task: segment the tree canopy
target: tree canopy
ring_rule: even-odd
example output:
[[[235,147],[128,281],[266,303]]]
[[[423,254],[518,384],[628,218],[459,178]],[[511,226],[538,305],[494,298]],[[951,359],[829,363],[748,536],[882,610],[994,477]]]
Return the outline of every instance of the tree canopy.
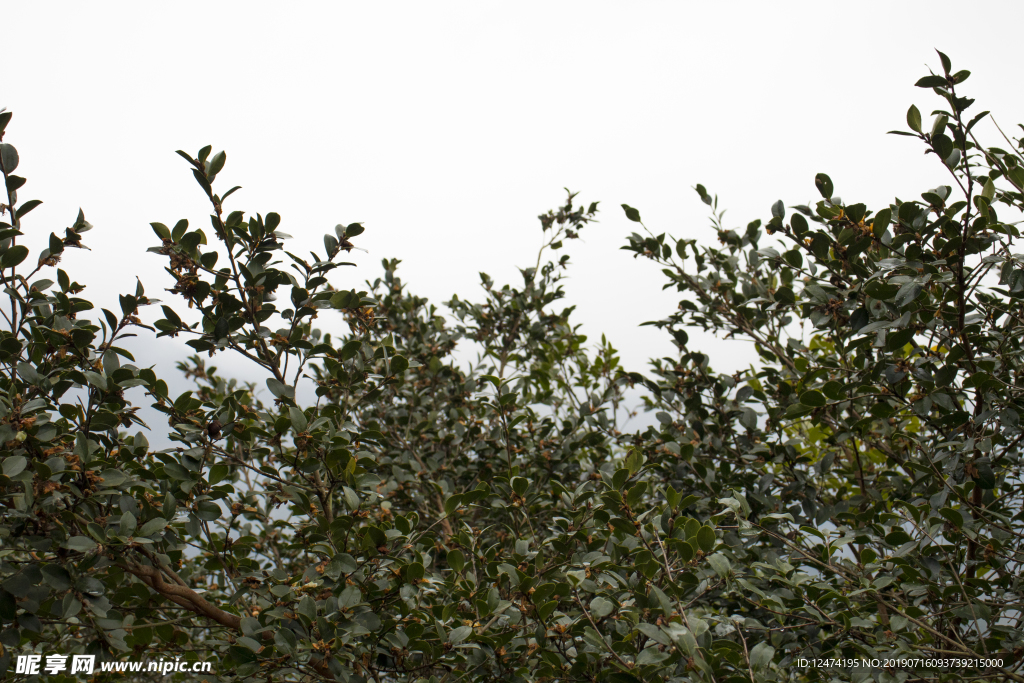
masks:
[[[680,305],[653,325],[671,337],[678,351],[640,371],[624,368],[608,339],[587,340],[564,301],[565,250],[598,217],[598,203],[580,204],[571,192],[563,206],[540,216],[542,240],[536,263],[507,285],[482,275],[481,291],[437,306],[411,292],[389,259],[383,277],[356,288],[345,258],[363,231],[362,224],[339,225],[308,258],[288,250],[282,217],[226,208],[237,187],[222,189],[226,155],[209,147],[181,156],[211,205],[209,227],[153,222],[154,247],[175,282],[164,304],[148,297],[141,281],[114,311],[96,308],[77,279],[59,267],[63,251],[84,246],[91,228],[83,213],[36,254],[24,242],[37,240],[14,145],[0,144],[7,199],[0,231],[0,277],[10,304],[0,308],[0,669],[26,653],[93,654],[105,661],[161,657],[214,661],[210,681],[636,681],[1024,680],[1022,609],[1024,320],[1024,256],[1013,252],[1024,195],[1024,144],[1001,134],[961,91],[968,75],[939,52],[940,69],[916,82],[939,106],[927,124],[913,105],[900,132],[933,156],[949,183],[875,208],[841,199],[826,173],[813,179],[821,199],[810,205],[773,204],[767,220],[727,228],[716,196],[697,184],[699,199],[709,206],[717,245],[648,230],[637,208],[622,206],[637,230],[622,249],[659,269]],[[136,358],[123,341],[133,335],[182,338],[196,353],[178,366],[193,388],[173,397],[149,358]],[[759,362],[736,374],[716,372],[686,334],[692,328],[751,342]],[[221,354],[239,354],[254,366],[247,378],[226,377],[213,365]],[[629,412],[650,410],[657,424],[630,432]],[[979,139],[980,123],[999,133],[996,147]],[[455,347],[477,349],[477,361],[458,363]],[[167,419],[166,428],[138,412],[150,405]],[[630,388],[640,388],[643,405],[629,405]],[[13,117],[0,112],[0,139]]]

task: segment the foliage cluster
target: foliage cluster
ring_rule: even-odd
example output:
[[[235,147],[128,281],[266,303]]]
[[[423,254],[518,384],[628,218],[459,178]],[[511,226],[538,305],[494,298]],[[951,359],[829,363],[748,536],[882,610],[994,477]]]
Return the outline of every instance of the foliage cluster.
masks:
[[[727,229],[716,198],[700,185],[720,247],[647,231],[636,208],[622,207],[638,228],[623,249],[657,265],[680,300],[678,310],[653,324],[672,336],[679,353],[653,360],[646,375],[624,369],[608,340],[590,344],[561,302],[568,256],[557,254],[595,220],[598,205],[579,206],[574,198],[540,218],[544,240],[535,265],[521,270],[521,283],[500,285],[484,274],[477,298],[453,297],[444,313],[407,289],[392,259],[365,291],[335,288],[331,281],[363,227],[341,224],[308,259],[287,250],[280,216],[228,211],[218,181],[227,157],[208,148],[183,156],[211,205],[210,227],[151,224],[175,287],[153,327],[141,322],[140,309],[157,305],[140,285],[113,310],[97,309],[58,261],[91,227],[83,215],[31,259],[22,228],[37,200],[19,202],[18,153],[1,144],[7,222],[0,225],[0,279],[9,298],[0,332],[0,669],[25,653],[91,653],[110,660],[162,655],[215,661],[213,680],[462,681],[635,681],[1022,680],[1022,439],[1024,257],[1012,251],[1024,198],[1024,145],[985,146],[961,88],[968,76],[940,53],[941,71],[917,82],[942,101],[927,131],[916,106],[907,113],[909,131],[944,170],[950,183],[876,209],[840,200],[828,175],[816,176],[817,204],[772,207],[770,220]],[[195,387],[179,396],[122,342],[139,331],[184,339],[197,353],[179,367]],[[691,327],[752,342],[761,362],[743,373],[717,373],[686,336]],[[244,355],[265,383],[223,377],[211,363],[222,352]],[[629,432],[625,392],[639,386],[657,425]],[[898,660],[880,669],[798,667],[801,658]],[[150,402],[169,425],[145,425],[137,411]],[[468,368],[452,358],[458,344],[481,350]],[[341,313],[349,328],[327,332],[316,327]],[[301,382],[315,386],[315,401],[301,402]],[[969,661],[968,665],[914,663],[917,659]],[[0,112],[0,139],[12,115]],[[154,429],[169,448],[152,447]]]

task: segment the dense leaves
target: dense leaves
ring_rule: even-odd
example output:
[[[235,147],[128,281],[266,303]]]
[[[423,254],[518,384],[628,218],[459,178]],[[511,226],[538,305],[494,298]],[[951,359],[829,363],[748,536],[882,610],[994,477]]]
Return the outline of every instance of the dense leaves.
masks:
[[[608,340],[587,341],[561,300],[568,256],[558,254],[596,219],[597,205],[566,204],[540,217],[543,239],[536,263],[504,286],[481,273],[481,293],[437,306],[409,292],[393,259],[367,288],[340,288],[336,272],[364,227],[340,224],[307,259],[287,250],[281,217],[225,210],[225,153],[181,154],[211,206],[210,228],[152,223],[173,287],[152,328],[140,320],[140,308],[157,305],[139,284],[114,313],[79,297],[85,288],[57,266],[65,248],[83,248],[84,214],[33,258],[22,243],[22,219],[38,202],[18,202],[17,150],[1,145],[8,223],[0,225],[0,268],[10,302],[0,334],[0,605],[2,665],[23,653],[98,654],[104,661],[174,656],[215,662],[210,680],[469,681],[686,681],[1023,679],[1020,618],[1022,511],[1020,403],[1024,266],[1012,248],[1024,192],[1022,146],[983,147],[958,86],[968,77],[941,54],[942,70],[919,81],[943,102],[928,131],[916,107],[907,116],[910,132],[937,159],[950,184],[874,209],[841,200],[826,173],[813,178],[821,199],[812,206],[772,205],[768,221],[728,230],[714,196],[698,184],[698,197],[712,208],[718,247],[647,231],[638,208],[622,207],[637,229],[624,249],[655,263],[681,299],[677,311],[652,324],[670,334],[679,351],[642,373],[624,369]],[[178,396],[122,343],[137,332],[185,339],[196,353],[179,367],[195,388]],[[747,371],[723,375],[688,340],[691,326],[752,343],[761,362]],[[241,354],[254,370],[243,380],[223,376],[213,364],[220,353]],[[654,426],[630,433],[625,419],[640,406],[653,414]],[[169,426],[143,424],[137,411],[151,403]],[[881,662],[863,669],[848,663],[862,658]],[[831,669],[802,661],[840,659]]]

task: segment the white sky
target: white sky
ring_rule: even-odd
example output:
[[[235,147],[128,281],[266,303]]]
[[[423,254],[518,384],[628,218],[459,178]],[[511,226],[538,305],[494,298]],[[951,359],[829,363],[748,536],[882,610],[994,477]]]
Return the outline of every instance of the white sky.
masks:
[[[938,98],[912,84],[938,63],[936,46],[974,74],[962,89],[1007,130],[1023,118],[1018,56],[1020,4],[932,2],[894,3],[448,3],[5,3],[4,63],[0,102],[15,114],[6,137],[21,153],[22,200],[45,200],[23,223],[41,249],[48,234],[70,225],[80,205],[96,228],[84,239],[94,252],[69,252],[62,265],[99,303],[117,311],[117,292],[132,291],[139,275],[151,296],[169,299],[162,258],[144,251],[157,240],[147,224],[189,218],[193,226],[209,227],[208,207],[185,162],[172,152],[210,144],[229,153],[221,189],[242,184],[227,208],[283,215],[282,229],[298,238],[297,252],[322,251],[322,235],[340,222],[364,221],[359,268],[341,271],[335,284],[349,288],[377,275],[382,257],[400,257],[402,278],[439,305],[451,296],[476,297],[481,270],[504,282],[520,282],[515,266],[532,264],[541,236],[537,215],[560,204],[566,186],[602,206],[601,221],[569,250],[575,264],[567,290],[588,335],[607,332],[631,369],[643,370],[648,357],[671,352],[666,336],[637,324],[670,313],[678,299],[662,291],[659,269],[618,250],[633,229],[618,205],[632,204],[653,231],[714,241],[704,206],[691,188],[700,182],[719,195],[733,226],[770,215],[770,205],[780,197],[788,206],[816,199],[813,175],[828,172],[842,198],[877,208],[897,195],[908,198],[947,180],[918,142],[884,134],[904,127],[908,104],[917,103],[929,123]],[[744,366],[753,358],[746,346],[690,336],[722,370]],[[158,358],[180,354],[177,341],[162,340]],[[981,133],[997,145],[992,124],[982,124]]]

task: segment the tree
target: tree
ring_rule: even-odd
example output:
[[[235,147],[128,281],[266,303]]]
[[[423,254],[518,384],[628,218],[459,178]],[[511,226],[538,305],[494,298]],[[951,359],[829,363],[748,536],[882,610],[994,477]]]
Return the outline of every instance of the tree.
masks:
[[[22,222],[38,201],[18,202],[15,148],[1,147],[9,223],[0,226],[0,271],[10,302],[0,340],[0,511],[0,610],[3,665],[22,653],[96,654],[103,661],[164,657],[214,661],[208,680],[491,681],[863,680],[870,672],[848,662],[868,658],[894,680],[1021,680],[1020,559],[1024,522],[1019,429],[1023,268],[1011,250],[1018,228],[997,216],[1024,207],[1024,161],[1019,140],[1001,148],[981,145],[960,86],[969,77],[940,53],[942,70],[917,82],[945,102],[927,133],[915,106],[907,115],[910,131],[947,170],[952,183],[876,210],[841,201],[825,173],[815,178],[822,199],[813,206],[773,205],[769,221],[727,230],[716,198],[697,185],[722,246],[712,247],[647,231],[636,208],[623,209],[641,227],[624,248],[657,264],[681,297],[679,309],[655,324],[674,338],[679,354],[654,360],[647,375],[624,370],[607,339],[590,345],[560,301],[568,257],[554,255],[596,219],[598,205],[578,206],[575,195],[540,219],[544,239],[535,265],[521,270],[521,284],[500,286],[484,274],[478,299],[452,298],[448,317],[401,282],[394,259],[364,292],[331,285],[362,225],[339,225],[309,260],[285,250],[280,216],[227,211],[218,182],[227,158],[208,147],[184,157],[212,207],[210,230],[152,224],[176,286],[153,327],[142,322],[139,309],[154,305],[140,283],[115,312],[96,309],[57,262],[91,227],[82,215],[33,260],[23,241]],[[179,366],[196,388],[177,397],[121,340],[140,330],[184,338],[197,353]],[[686,336],[690,326],[753,342],[761,362],[745,373],[717,374]],[[640,387],[658,425],[629,434],[623,421],[629,387]],[[266,382],[224,378],[210,363],[220,352],[245,355]],[[137,412],[146,400],[168,417],[169,430],[146,429]],[[458,344],[479,349],[478,361],[462,367],[451,356]],[[350,329],[320,332],[339,310]],[[302,382],[315,385],[315,402],[302,404]],[[813,662],[824,658],[844,659],[830,670]],[[12,117],[0,112],[0,134]]]

